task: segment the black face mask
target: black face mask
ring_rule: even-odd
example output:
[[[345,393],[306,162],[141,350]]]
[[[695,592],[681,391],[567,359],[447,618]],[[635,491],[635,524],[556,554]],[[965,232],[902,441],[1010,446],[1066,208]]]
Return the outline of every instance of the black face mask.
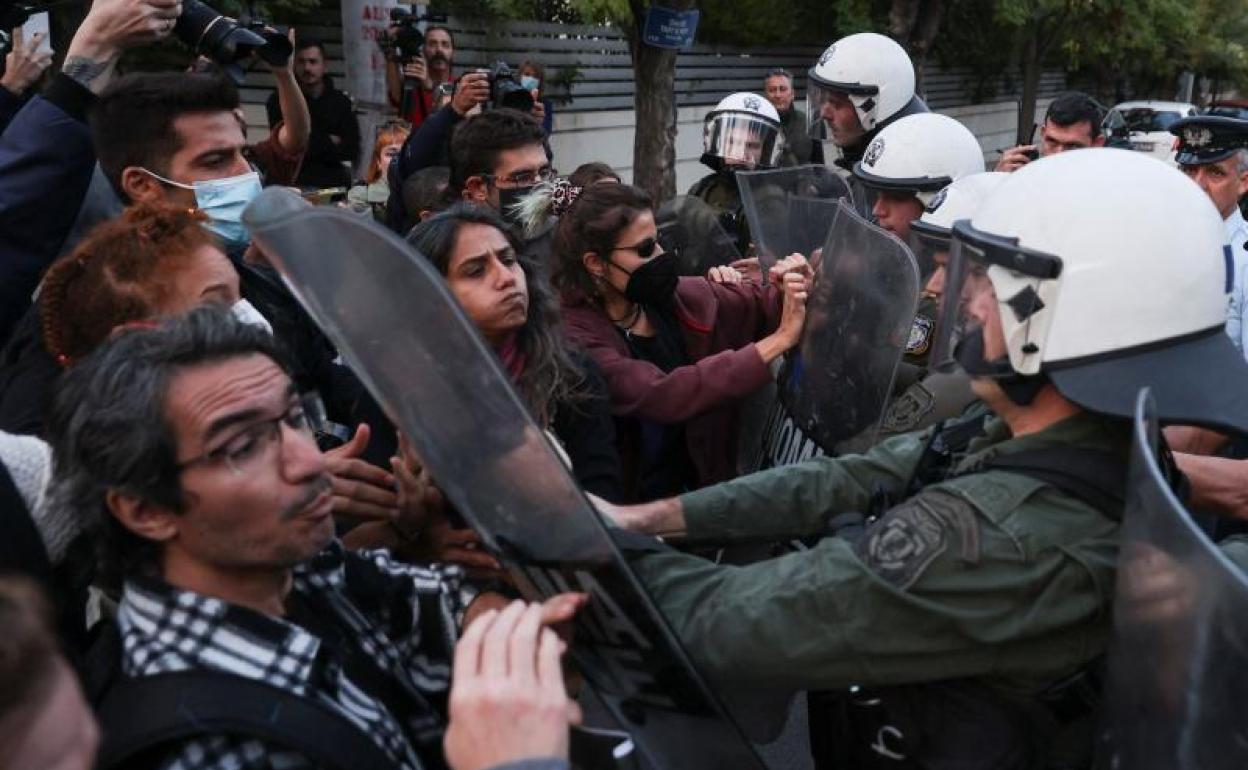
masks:
[[[1009,399],[1019,406],[1026,406],[1032,403],[1040,391],[1049,381],[1046,374],[1022,375],[1014,371],[1007,356],[990,361],[985,360],[984,353],[985,346],[982,329],[974,329],[955,344],[954,357],[965,372],[973,378],[990,378],[995,380]]]
[[[624,292],[627,298],[639,304],[662,305],[670,302],[677,285],[679,276],[677,263],[672,254],[663,253],[655,256],[630,273]]]
[[[505,221],[517,227],[523,227],[523,222],[515,204],[519,203],[520,199],[532,192],[537,185],[511,188],[498,188],[499,202],[499,212]]]

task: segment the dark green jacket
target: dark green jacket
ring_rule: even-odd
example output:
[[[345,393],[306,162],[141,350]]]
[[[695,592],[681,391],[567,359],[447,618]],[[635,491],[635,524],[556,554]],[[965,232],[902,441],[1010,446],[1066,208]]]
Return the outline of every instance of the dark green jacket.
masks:
[[[1104,650],[1109,631],[1119,522],[1041,481],[1000,469],[954,477],[930,486],[886,512],[857,543],[826,536],[814,548],[746,566],[723,566],[686,554],[669,552],[641,555],[633,563],[685,647],[704,673],[723,683],[807,689],[836,689],[855,684],[873,686],[972,678],[1014,694],[1032,694],[1079,669]],[[829,514],[867,510],[877,489],[901,491],[922,451],[925,434],[910,434],[889,439],[866,454],[817,459],[748,476],[682,497],[691,539],[773,540],[824,533]],[[1090,415],[1076,415],[1035,434],[1013,439],[1002,421],[994,418],[953,471],[972,469],[991,456],[1062,444],[1120,453],[1126,462],[1128,439],[1125,424]]]

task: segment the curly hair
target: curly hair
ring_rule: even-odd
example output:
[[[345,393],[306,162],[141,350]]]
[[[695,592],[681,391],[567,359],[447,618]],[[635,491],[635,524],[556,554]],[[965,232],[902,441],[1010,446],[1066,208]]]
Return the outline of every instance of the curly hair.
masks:
[[[151,317],[172,290],[171,266],[187,258],[202,246],[215,246],[213,235],[200,225],[208,220],[204,213],[163,203],[138,205],[128,208],[121,217],[101,223],[70,253],[53,264],[46,273],[40,298],[40,310],[45,347],[62,366],[67,366],[99,346],[119,325]]]
[[[524,401],[537,420],[546,426],[552,419],[557,405],[575,403],[581,399],[585,375],[570,356],[561,332],[558,303],[537,262],[524,254],[522,245],[514,233],[492,208],[462,201],[415,227],[408,236],[408,241],[426,256],[443,275],[447,274],[459,229],[465,223],[487,224],[502,232],[516,253],[526,279],[529,299],[528,315],[516,341],[526,360],[525,370],[516,384]]]
[[[653,210],[650,196],[640,188],[622,184],[592,184],[582,191],[567,211],[560,219],[555,231],[552,248],[554,260],[552,281],[557,289],[566,294],[580,294],[590,298],[598,297],[598,290],[583,263],[583,255],[589,252],[606,255],[614,248],[620,232],[633,223],[641,212]]]

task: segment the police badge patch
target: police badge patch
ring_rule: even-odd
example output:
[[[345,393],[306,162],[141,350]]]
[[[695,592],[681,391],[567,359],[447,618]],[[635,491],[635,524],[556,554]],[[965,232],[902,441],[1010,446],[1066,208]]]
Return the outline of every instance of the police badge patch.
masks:
[[[877,137],[870,145],[866,151],[863,161],[867,166],[873,166],[878,162],[881,157],[885,147],[884,142],[882,137]]]
[[[744,98],[743,105],[748,110],[756,112],[761,109],[761,100],[753,96]]]
[[[934,325],[932,320],[925,317],[916,316],[912,325],[905,353],[912,356],[921,355],[927,352],[930,345],[930,340]]]

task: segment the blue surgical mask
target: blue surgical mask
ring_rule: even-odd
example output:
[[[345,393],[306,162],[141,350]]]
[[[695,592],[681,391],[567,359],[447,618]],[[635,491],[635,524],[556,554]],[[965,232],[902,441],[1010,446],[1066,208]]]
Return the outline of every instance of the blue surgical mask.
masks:
[[[250,236],[241,220],[242,211],[258,196],[262,189],[259,174],[254,171],[236,176],[186,184],[167,179],[146,169],[142,169],[164,184],[194,191],[196,199],[196,205],[210,220],[205,226],[220,239],[229,253],[240,252],[250,244]]]
[[[540,89],[541,85],[541,80],[533,76],[522,76],[520,80],[522,86],[525,90],[532,91]]]

